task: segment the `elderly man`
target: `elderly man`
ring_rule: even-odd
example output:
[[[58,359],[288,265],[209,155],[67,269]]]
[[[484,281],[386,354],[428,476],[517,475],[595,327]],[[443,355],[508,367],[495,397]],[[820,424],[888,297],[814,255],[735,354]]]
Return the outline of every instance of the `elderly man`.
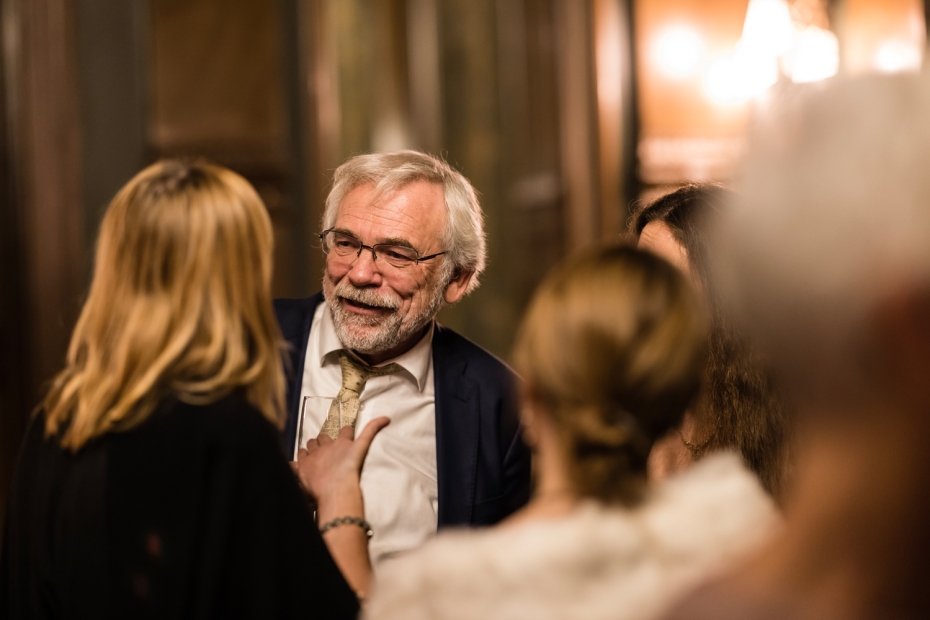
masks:
[[[718,282],[770,358],[802,422],[795,484],[788,498],[785,530],[764,555],[683,603],[673,618],[683,619],[778,618],[929,618],[930,612],[930,418],[930,85],[926,75],[874,76],[832,83],[805,96],[790,97],[761,117],[741,182],[742,196],[723,218],[715,241]]]
[[[321,432],[334,438],[344,425],[363,427],[374,418],[387,415],[392,422],[371,446],[361,475],[366,517],[374,534],[369,548],[373,561],[419,545],[440,526],[493,524],[526,503],[529,492],[529,453],[519,434],[517,380],[513,372],[497,358],[434,320],[443,304],[454,304],[475,288],[486,261],[482,213],[470,182],[442,161],[415,151],[355,156],[336,169],[332,191],[327,198],[320,241],[326,257],[322,293],[307,299],[277,300],[276,311],[284,337],[291,345],[284,442],[287,453],[293,455]]]

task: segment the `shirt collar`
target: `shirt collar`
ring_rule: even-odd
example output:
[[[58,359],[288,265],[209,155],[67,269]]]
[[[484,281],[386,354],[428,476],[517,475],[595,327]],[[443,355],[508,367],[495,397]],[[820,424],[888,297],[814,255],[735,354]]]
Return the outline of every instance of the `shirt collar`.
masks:
[[[430,321],[429,328],[426,334],[409,350],[393,359],[387,360],[375,366],[380,366],[390,363],[398,364],[415,381],[420,392],[425,389],[432,359],[431,354],[431,348],[435,325],[435,321]],[[338,351],[346,349],[337,336],[330,309],[324,300],[322,305],[325,306],[320,317],[320,330],[319,349],[316,356],[319,361],[321,367],[331,363],[338,364]]]

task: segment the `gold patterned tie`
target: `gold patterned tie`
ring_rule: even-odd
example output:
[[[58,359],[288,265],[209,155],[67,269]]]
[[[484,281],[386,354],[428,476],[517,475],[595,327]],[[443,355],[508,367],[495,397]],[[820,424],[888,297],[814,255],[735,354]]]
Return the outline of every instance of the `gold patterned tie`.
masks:
[[[337,395],[332,401],[327,418],[322,427],[321,431],[334,439],[338,436],[341,428],[347,426],[355,427],[359,409],[359,398],[369,378],[395,373],[401,370],[401,366],[393,363],[378,367],[369,366],[343,350],[339,354],[342,371],[342,387]]]

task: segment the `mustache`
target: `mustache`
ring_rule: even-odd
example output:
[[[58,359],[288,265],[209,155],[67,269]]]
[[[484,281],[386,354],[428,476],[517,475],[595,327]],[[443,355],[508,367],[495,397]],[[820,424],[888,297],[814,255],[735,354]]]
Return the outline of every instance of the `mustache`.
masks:
[[[335,286],[333,293],[337,296],[359,303],[374,307],[396,310],[400,308],[402,301],[388,294],[379,294],[369,289],[363,288],[358,288],[349,283],[344,280]]]

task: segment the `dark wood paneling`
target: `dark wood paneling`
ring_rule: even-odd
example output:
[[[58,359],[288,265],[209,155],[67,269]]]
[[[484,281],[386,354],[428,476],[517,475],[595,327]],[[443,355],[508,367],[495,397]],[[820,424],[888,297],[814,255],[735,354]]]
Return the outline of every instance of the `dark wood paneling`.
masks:
[[[75,9],[78,76],[79,80],[82,168],[82,194],[86,217],[85,238],[89,249],[95,243],[98,229],[107,205],[117,191],[147,163],[151,156],[147,151],[145,122],[147,89],[148,19],[148,0],[77,0],[73,2]]]
[[[246,168],[285,165],[287,122],[283,76],[279,4],[274,2],[254,2],[250,0],[152,0],[152,97],[150,135],[153,147],[161,154],[198,151]]]
[[[8,124],[11,120],[8,97],[12,92],[7,83],[7,62],[0,64],[0,176],[0,286],[0,525],[3,520],[5,501],[17,451],[24,428],[25,414],[29,407],[25,382],[26,376],[26,335],[23,331],[25,320],[23,297],[25,286],[22,269],[23,265],[22,248],[20,235],[21,225],[18,206],[11,134]],[[5,37],[8,28],[0,28],[0,47],[6,50],[9,43]],[[8,19],[5,10],[1,15]]]
[[[440,47],[442,74],[440,87],[443,97],[443,147],[448,161],[468,178],[479,192],[484,211],[488,238],[488,266],[479,289],[456,306],[443,310],[439,319],[499,354],[507,354],[518,310],[511,302],[508,291],[512,266],[508,261],[507,238],[508,232],[506,207],[503,200],[504,184],[501,172],[500,99],[498,65],[498,43],[495,2],[491,0],[447,0],[439,5]]]
[[[15,301],[5,299],[5,308],[19,334],[12,337],[13,351],[0,351],[6,365],[19,364],[19,389],[13,386],[0,411],[2,422],[0,465],[0,492],[4,501],[12,464],[29,411],[42,396],[42,385],[60,369],[85,287],[84,223],[80,184],[80,151],[73,4],[54,0],[5,0],[2,6],[3,25],[4,103],[7,121],[4,154],[8,183],[4,209],[19,241],[3,251],[12,253],[17,275],[4,277],[4,286],[13,286]]]
[[[490,268],[507,276],[507,288],[503,301],[512,307],[509,314],[513,323],[505,329],[506,340],[492,345],[503,355],[508,355],[516,324],[538,282],[562,256],[565,248],[563,199],[561,177],[558,90],[554,14],[551,0],[510,0],[498,3],[497,20],[500,126],[500,166],[503,186],[502,201],[502,224],[499,234],[489,241],[498,248],[503,260]]]
[[[599,239],[599,184],[598,175],[597,108],[595,98],[594,53],[591,3],[574,0],[554,0],[558,65],[562,166],[565,225],[569,251],[576,251],[589,245]]]
[[[305,234],[305,201],[303,144],[297,125],[302,114],[300,90],[298,5],[292,0],[257,2],[250,0],[151,0],[150,84],[148,138],[154,156],[202,156],[238,171],[255,186],[269,210],[276,235],[274,290],[275,296],[293,296],[306,293],[308,239]]]

